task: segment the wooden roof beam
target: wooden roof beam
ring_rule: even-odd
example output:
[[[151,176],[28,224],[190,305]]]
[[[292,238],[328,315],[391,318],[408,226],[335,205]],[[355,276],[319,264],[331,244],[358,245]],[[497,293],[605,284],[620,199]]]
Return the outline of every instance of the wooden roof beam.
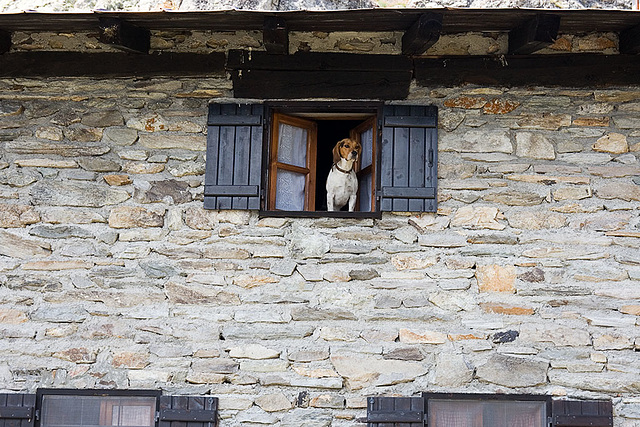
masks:
[[[11,33],[7,31],[0,29],[0,54],[3,54],[9,51],[11,47],[12,43],[11,38]]]
[[[402,40],[402,53],[405,55],[419,55],[423,53],[439,40],[442,28],[442,14],[429,12],[421,15],[417,21],[404,33]]]
[[[126,51],[138,53],[149,53],[150,45],[150,30],[133,25],[119,18],[110,18],[104,17],[100,19],[100,33],[99,40],[103,43],[108,44]]]
[[[285,55],[289,53],[289,33],[286,21],[282,18],[274,16],[266,16],[264,19],[263,34],[263,43],[268,54],[278,54]]]
[[[523,23],[509,32],[509,54],[521,55],[530,54],[554,43],[557,39],[560,21],[560,16],[552,14],[537,14],[535,17]]]
[[[625,54],[640,54],[640,25],[636,25],[621,32],[620,37],[619,45],[620,53]]]

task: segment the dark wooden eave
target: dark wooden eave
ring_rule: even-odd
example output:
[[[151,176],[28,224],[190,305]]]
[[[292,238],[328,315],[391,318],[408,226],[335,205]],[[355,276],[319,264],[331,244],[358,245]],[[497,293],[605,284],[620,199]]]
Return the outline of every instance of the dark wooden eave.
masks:
[[[507,32],[545,11],[538,9],[470,9],[444,8],[422,9],[384,9],[380,8],[330,11],[298,11],[272,12],[233,10],[186,12],[112,12],[98,11],[86,13],[46,13],[32,12],[0,14],[0,29],[7,31],[44,32],[70,32],[95,31],[100,17],[121,18],[134,25],[151,30],[171,30],[180,31],[199,30],[222,31],[247,30],[263,31],[266,16],[276,16],[285,20],[289,31],[406,31],[425,13],[442,14],[442,34],[473,32]],[[620,32],[640,24],[640,12],[628,10],[585,10],[545,10],[560,17],[559,33],[570,34],[596,32]]]

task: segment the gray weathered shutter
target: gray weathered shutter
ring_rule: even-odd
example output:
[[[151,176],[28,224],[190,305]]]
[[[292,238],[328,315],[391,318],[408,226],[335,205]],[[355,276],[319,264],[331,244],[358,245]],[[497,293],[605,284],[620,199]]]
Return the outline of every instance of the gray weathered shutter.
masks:
[[[368,397],[367,414],[367,427],[424,427],[425,423],[425,399],[421,397]]]
[[[613,427],[613,410],[611,401],[601,401],[587,400],[583,401],[575,400],[554,400],[552,403],[552,427]]]
[[[382,211],[436,212],[437,205],[437,108],[432,106],[386,105],[383,111],[380,185],[379,194],[381,198],[380,207]]]
[[[218,418],[218,398],[210,396],[160,396],[158,427],[216,427]]]
[[[209,108],[208,123],[206,171],[205,182],[204,207],[208,209],[260,209],[260,203],[263,133],[264,105],[258,104],[211,104]]]
[[[34,427],[34,414],[36,398],[36,394],[0,394],[0,427]]]

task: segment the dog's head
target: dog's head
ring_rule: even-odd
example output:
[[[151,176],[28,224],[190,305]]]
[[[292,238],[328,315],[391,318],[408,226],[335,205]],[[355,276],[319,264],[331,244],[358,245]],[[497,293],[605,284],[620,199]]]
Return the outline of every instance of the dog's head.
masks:
[[[343,158],[348,161],[353,161],[355,165],[362,150],[361,144],[349,138],[345,138],[338,142],[335,146],[333,150],[333,162],[335,163],[339,162],[341,158]]]

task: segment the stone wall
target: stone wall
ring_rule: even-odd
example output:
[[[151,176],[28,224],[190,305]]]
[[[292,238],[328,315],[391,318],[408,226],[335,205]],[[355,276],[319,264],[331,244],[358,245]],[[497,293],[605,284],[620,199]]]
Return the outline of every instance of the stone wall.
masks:
[[[385,394],[410,395],[421,391],[525,393],[614,399],[616,427],[640,426],[640,335],[637,324],[640,313],[640,121],[640,87],[608,90],[412,86],[410,101],[440,107],[438,214],[385,214],[380,220],[259,218],[256,212],[203,210],[202,204],[207,103],[217,97],[232,97],[230,80],[222,79],[0,79],[0,391],[34,391],[37,387],[158,388],[177,394],[212,394],[220,398],[222,426],[354,426],[365,413],[365,396]]]

